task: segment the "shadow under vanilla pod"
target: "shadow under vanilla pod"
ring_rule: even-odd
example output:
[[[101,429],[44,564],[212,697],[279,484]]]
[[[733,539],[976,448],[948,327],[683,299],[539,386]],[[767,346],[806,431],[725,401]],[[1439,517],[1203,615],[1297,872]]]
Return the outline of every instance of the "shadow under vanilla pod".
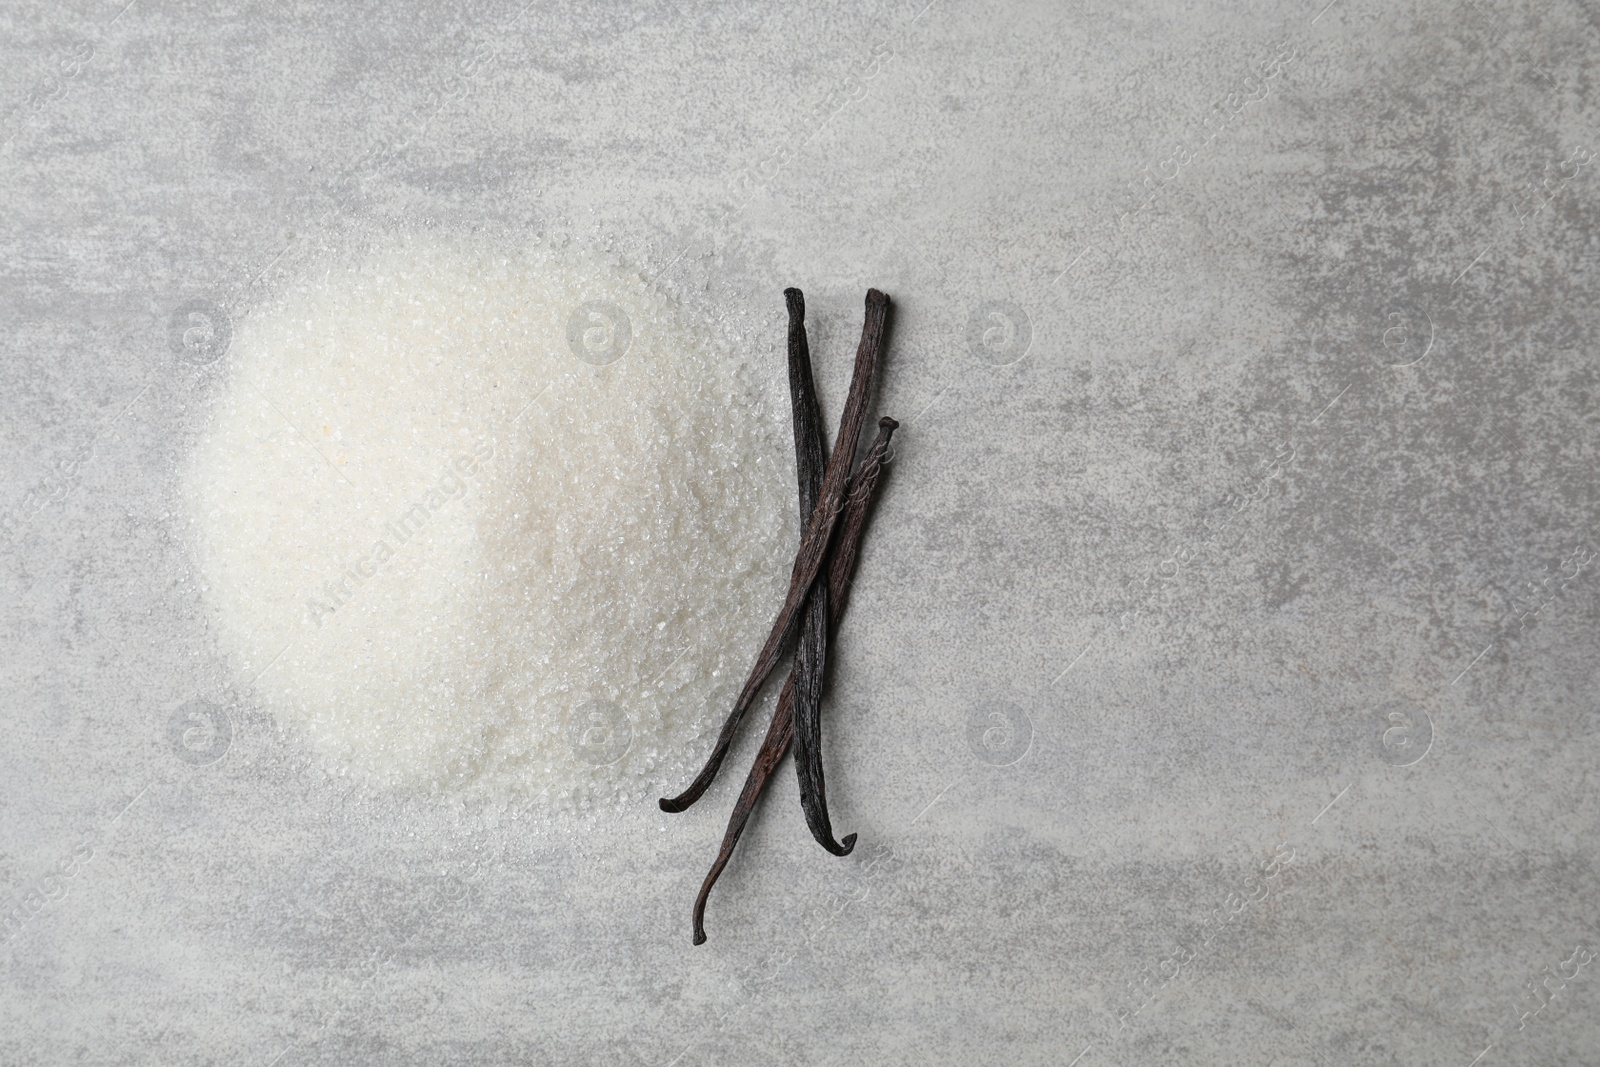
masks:
[[[794,660],[767,732],[730,819],[723,842],[692,909],[694,944],[706,941],[703,922],[706,903],[772,773],[792,742],[803,811],[814,838],[830,853],[844,857],[854,848],[855,833],[835,841],[828,814],[821,751],[821,700],[829,640],[843,616],[867,518],[876,497],[896,420],[886,416],[879,420],[879,432],[858,466],[855,457],[884,346],[889,298],[877,289],[868,290],[862,338],[832,457],[827,455],[811,367],[801,290],[784,290],[789,317],[788,362],[800,512],[805,521],[786,600],[703,770],[680,796],[659,800],[662,811],[680,813],[701,797],[716,775],[743,716],[792,639],[795,643]]]

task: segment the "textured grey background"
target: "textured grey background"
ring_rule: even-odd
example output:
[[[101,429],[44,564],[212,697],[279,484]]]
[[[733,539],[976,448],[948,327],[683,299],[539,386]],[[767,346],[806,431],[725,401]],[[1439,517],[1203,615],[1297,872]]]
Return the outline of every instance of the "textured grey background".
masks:
[[[1188,4],[611,5],[194,3],[9,3],[0,14],[0,326],[3,330],[0,868],[0,1061],[43,1063],[449,1063],[1552,1064],[1600,1060],[1600,924],[1594,711],[1600,593],[1595,513],[1600,11],[1591,0]],[[808,841],[785,773],[711,902],[709,945],[690,948],[687,909],[721,832],[738,773],[683,817],[640,808],[575,817],[362,795],[277,732],[228,670],[204,622],[173,475],[227,374],[224,332],[310,256],[396,224],[606,247],[773,364],[781,399],[782,286],[807,289],[825,407],[836,412],[867,284],[893,293],[900,308],[880,407],[906,424],[839,650],[828,751],[836,827],[862,835],[856,856],[834,861]]]

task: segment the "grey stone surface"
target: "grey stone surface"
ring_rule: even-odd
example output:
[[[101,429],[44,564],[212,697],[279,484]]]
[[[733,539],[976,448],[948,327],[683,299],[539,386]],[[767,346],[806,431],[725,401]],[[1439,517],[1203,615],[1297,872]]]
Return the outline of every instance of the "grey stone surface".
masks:
[[[24,3],[0,11],[0,323],[3,327],[0,878],[9,912],[0,953],[0,1061],[323,1063],[1576,1064],[1600,1060],[1599,952],[1595,685],[1600,619],[1595,342],[1600,281],[1600,12],[1578,0],[1188,4],[550,5]],[[606,247],[773,363],[781,403],[782,286],[806,288],[825,409],[837,412],[865,286],[884,287],[899,305],[881,408],[904,423],[831,683],[829,770],[835,827],[862,835],[854,857],[831,860],[807,839],[791,776],[781,776],[712,902],[709,945],[690,948],[687,913],[738,783],[677,818],[645,808],[570,818],[360,793],[280,734],[230,676],[205,623],[173,475],[227,374],[226,332],[312,254],[400,224]]]

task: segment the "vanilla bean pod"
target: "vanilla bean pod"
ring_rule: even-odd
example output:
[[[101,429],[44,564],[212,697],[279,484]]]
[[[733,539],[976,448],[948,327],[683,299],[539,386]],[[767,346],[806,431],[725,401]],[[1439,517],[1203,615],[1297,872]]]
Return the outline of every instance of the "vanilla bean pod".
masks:
[[[813,837],[829,852],[842,857],[852,850],[855,838],[851,834],[842,843],[834,839],[826,806],[824,774],[821,759],[821,705],[829,632],[828,581],[819,574],[805,600],[789,683],[793,689],[794,751],[802,809]],[[785,290],[789,318],[788,355],[800,514],[807,522],[816,510],[827,461],[820,412],[813,379],[804,320],[804,298],[799,288]]]
[[[662,811],[679,813],[698,800],[713,780],[730,747],[739,722],[782,655],[783,648],[797,630],[803,607],[825,558],[830,539],[838,519],[882,351],[889,300],[880,290],[869,289],[865,302],[865,318],[853,374],[833,452],[826,467],[817,505],[806,525],[794,563],[788,593],[755,664],[722,729],[706,765],[688,788],[677,797],[659,799]]]
[[[849,599],[866,521],[876,495],[891,436],[898,425],[892,418],[880,418],[878,434],[850,482],[849,491],[839,524],[839,534],[829,557],[827,583],[830,627],[837,631]],[[721,847],[696,898],[693,911],[693,944],[705,943],[704,913],[710,892],[730,860],[735,847],[771,775],[781,761],[793,738],[793,708],[795,681],[793,671],[781,693],[767,733],[732,812]]]

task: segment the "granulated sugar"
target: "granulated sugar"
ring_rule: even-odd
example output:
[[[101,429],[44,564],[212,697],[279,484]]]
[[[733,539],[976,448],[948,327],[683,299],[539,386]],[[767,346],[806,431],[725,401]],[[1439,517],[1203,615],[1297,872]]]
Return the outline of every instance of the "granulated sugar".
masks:
[[[394,242],[344,265],[324,266],[248,317],[237,333],[229,386],[185,477],[198,555],[221,641],[255,700],[334,763],[375,785],[406,790],[484,790],[564,801],[627,798],[680,788],[697,768],[782,596],[794,531],[791,461],[781,448],[788,425],[762,411],[751,369],[629,272],[588,256],[541,251],[516,254],[415,239]]]

